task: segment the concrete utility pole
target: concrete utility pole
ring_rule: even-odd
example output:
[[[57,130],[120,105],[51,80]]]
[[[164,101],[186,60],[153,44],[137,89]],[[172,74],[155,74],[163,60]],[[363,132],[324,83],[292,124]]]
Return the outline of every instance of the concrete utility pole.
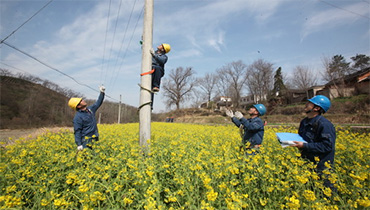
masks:
[[[140,110],[139,114],[140,128],[140,145],[144,154],[148,154],[150,152],[150,148],[148,142],[147,142],[151,137],[151,93],[146,90],[151,90],[151,74],[141,76],[141,85],[142,87],[140,91]],[[153,0],[145,0],[144,22],[143,33],[142,56],[142,62],[141,73],[144,73],[150,71],[152,67],[152,57],[150,53],[150,49],[152,48],[153,21],[153,11],[154,5]]]
[[[120,97],[119,105],[118,116],[118,124],[120,124],[121,112],[121,94]]]

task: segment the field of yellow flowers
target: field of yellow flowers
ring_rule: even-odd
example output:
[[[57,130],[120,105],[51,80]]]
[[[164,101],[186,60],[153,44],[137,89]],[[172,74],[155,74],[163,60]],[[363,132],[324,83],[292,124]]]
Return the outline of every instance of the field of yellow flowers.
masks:
[[[338,189],[338,194],[332,195],[330,189],[323,187],[322,182],[313,170],[314,166],[301,159],[296,148],[282,148],[276,139],[275,132],[296,132],[297,128],[287,127],[266,127],[264,142],[259,154],[247,157],[239,148],[241,141],[237,127],[230,125],[200,125],[169,123],[152,123],[152,138],[150,142],[150,154],[144,158],[139,147],[139,124],[99,125],[100,139],[94,146],[94,150],[87,150],[77,153],[73,135],[69,130],[54,134],[45,134],[26,142],[19,142],[1,149],[0,173],[0,208],[27,209],[364,209],[370,207],[369,193],[370,151],[370,133],[353,133],[346,129],[337,127],[336,160],[336,171],[329,176]]]

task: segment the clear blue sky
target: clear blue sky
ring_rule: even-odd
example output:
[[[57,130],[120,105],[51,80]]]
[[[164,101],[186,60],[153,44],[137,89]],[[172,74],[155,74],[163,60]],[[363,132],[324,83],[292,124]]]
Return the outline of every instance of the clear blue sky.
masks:
[[[322,58],[342,54],[349,63],[350,57],[360,54],[370,55],[370,0],[223,0],[154,0],[153,48],[164,42],[170,44],[172,48],[166,68],[167,72],[178,67],[193,67],[197,77],[201,77],[206,73],[211,73],[231,62],[241,60],[248,65],[259,59],[263,59],[274,64],[276,68],[281,66],[284,74],[290,76],[296,65],[305,65],[318,74],[323,69]],[[139,89],[141,65],[141,47],[139,43],[143,29],[143,19],[142,10],[145,0],[103,0],[55,0],[5,41],[43,62],[71,76],[81,83],[97,89],[100,84],[106,85],[108,95],[118,100],[121,93],[123,103],[135,106],[139,106]],[[26,72],[83,94],[90,99],[97,98],[98,93],[47,67],[1,43],[0,48],[0,67],[16,72]],[[14,31],[49,1],[43,0],[0,0],[0,24],[1,40]],[[161,91],[155,98],[154,113],[165,110]]]

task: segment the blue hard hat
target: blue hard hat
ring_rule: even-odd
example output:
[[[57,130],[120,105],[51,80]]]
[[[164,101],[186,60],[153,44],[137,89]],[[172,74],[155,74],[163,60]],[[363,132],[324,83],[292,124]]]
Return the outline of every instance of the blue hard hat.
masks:
[[[307,100],[309,101],[315,105],[320,107],[325,111],[323,112],[327,112],[329,109],[331,105],[331,103],[329,99],[325,96],[321,95],[316,95],[318,96],[314,96],[313,98]]]
[[[261,117],[262,116],[266,113],[266,107],[262,104],[257,104],[252,106],[255,107],[259,113]]]

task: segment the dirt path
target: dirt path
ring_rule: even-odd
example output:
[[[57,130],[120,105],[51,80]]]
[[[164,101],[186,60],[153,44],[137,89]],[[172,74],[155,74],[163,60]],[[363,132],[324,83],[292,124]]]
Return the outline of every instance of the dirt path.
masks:
[[[27,140],[35,138],[38,136],[48,132],[56,133],[61,131],[62,130],[68,130],[72,132],[74,130],[70,127],[52,127],[50,128],[42,128],[22,129],[4,129],[0,130],[0,142],[4,142],[6,146],[7,145],[14,143],[15,140],[22,138],[23,140]]]

